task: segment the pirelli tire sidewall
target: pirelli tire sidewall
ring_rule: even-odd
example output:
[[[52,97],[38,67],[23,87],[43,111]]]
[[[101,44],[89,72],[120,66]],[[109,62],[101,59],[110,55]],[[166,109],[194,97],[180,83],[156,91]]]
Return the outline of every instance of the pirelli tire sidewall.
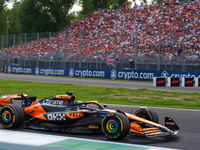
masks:
[[[0,123],[3,127],[8,129],[11,128],[17,128],[23,124],[25,116],[24,113],[23,109],[20,106],[11,104],[9,105],[7,105],[3,106],[3,107],[0,112]]]
[[[112,113],[110,114],[109,114],[105,117],[104,118],[102,121],[101,128],[102,126],[102,131],[105,135],[108,138],[113,140],[125,138],[124,137],[129,133],[130,125],[128,118],[123,114],[119,113]]]

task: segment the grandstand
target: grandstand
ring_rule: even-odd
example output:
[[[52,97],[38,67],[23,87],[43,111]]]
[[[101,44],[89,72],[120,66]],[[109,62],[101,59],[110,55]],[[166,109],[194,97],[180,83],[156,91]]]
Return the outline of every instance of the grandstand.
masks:
[[[84,19],[74,24],[62,31],[57,33],[31,34],[21,35],[17,37],[14,36],[10,37],[12,46],[5,48],[4,36],[0,37],[2,42],[1,61],[1,66],[11,64],[23,66],[52,67],[95,68],[99,68],[103,69],[112,68],[123,69],[127,68],[145,70],[153,70],[200,71],[199,67],[200,63],[200,1],[195,2],[179,3],[170,3],[159,5],[155,3],[149,6],[139,6],[132,8],[99,9]],[[108,65],[108,56],[113,59],[115,65]]]

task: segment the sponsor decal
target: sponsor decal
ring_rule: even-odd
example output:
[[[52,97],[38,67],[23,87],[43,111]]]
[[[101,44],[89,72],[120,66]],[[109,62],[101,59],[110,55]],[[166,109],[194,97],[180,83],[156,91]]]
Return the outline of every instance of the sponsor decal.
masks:
[[[54,69],[50,68],[46,69],[41,68],[40,70],[39,68],[39,74],[42,75],[53,75],[60,76],[64,76],[64,71],[65,73],[64,69]]]
[[[117,71],[114,69],[112,69],[110,73],[110,78],[114,80],[117,78]]]
[[[99,129],[99,126],[89,126],[89,129]]]
[[[74,77],[74,70],[75,69],[71,68],[69,70],[69,77]]]
[[[188,84],[192,84],[194,82],[192,81],[187,81],[184,83]]]
[[[71,95],[67,96],[68,95],[58,95],[60,96],[56,96],[56,98],[63,99],[70,99],[71,97]]]
[[[175,73],[173,72],[169,75],[170,74],[166,71],[163,71],[161,74],[162,77],[171,77],[180,78],[181,81],[183,77],[184,78],[191,78],[195,79],[196,77],[199,78],[200,76],[199,74],[190,72],[184,72],[186,73],[179,72]]]
[[[84,117],[84,113],[66,113],[67,116],[72,119],[75,119]]]
[[[154,73],[143,72],[131,71],[126,72],[124,71],[119,71],[117,74],[117,78],[122,79],[128,80],[133,79],[140,79],[144,80],[142,79],[147,80],[145,79],[149,80],[152,80],[154,76]]]
[[[156,83],[158,84],[162,84],[166,82],[164,80],[160,80]]]
[[[176,80],[174,80],[170,83],[174,84],[178,84],[180,82]]]
[[[43,104],[49,104],[62,105],[64,104],[64,101],[60,100],[51,100],[48,99],[44,100],[40,103]]]
[[[4,111],[2,115],[2,118],[5,123],[9,123],[11,120],[12,119],[11,114],[9,111]]]
[[[12,104],[11,101],[5,100],[1,100],[0,103],[3,104],[1,103],[8,104]]]
[[[9,64],[8,69],[8,73],[11,73],[11,66]]]
[[[82,70],[84,69],[80,70],[78,69],[74,71],[74,75],[72,76],[81,77],[90,77],[101,78],[105,78],[105,71],[101,71],[95,70],[93,71],[88,69]],[[70,74],[72,74],[71,72]]]
[[[35,69],[35,75],[39,75],[39,68],[37,66]]]
[[[28,67],[24,67],[16,66],[18,67],[14,66],[8,66],[7,71],[9,73],[23,74],[32,74],[32,69]]]
[[[164,124],[169,125],[175,125],[175,123],[173,122],[167,122]]]
[[[116,120],[112,119],[108,120],[108,122],[106,124],[106,128],[108,132],[113,134],[117,132],[118,130],[118,124]]]
[[[115,139],[119,137],[121,135],[119,134],[116,136],[112,137],[107,135],[108,138],[111,139]]]
[[[136,70],[110,69],[85,69],[79,68],[81,69],[73,68],[56,68],[36,67],[25,67],[8,65],[6,68],[6,72],[11,73],[22,74],[26,74],[45,75],[60,76],[79,77],[98,78],[113,79],[113,80],[117,79],[126,80],[135,80],[152,81],[154,76],[159,76],[164,77],[167,82],[168,77],[173,77],[180,78],[180,82],[184,76],[186,78],[191,78],[195,79],[196,77],[200,79],[200,73],[196,72],[187,72],[167,71],[162,71],[142,70]],[[199,81],[198,82],[200,85]]]
[[[9,106],[5,106],[3,109],[3,111],[1,117],[2,121],[1,125],[6,128],[8,128],[12,126],[15,122],[15,113],[13,109]],[[3,124],[4,123],[6,124]]]
[[[104,117],[108,115],[105,113],[97,113],[98,117],[104,118]]]
[[[161,74],[161,77],[165,77],[165,79],[167,82],[169,75],[167,71],[163,71]]]
[[[62,121],[66,120],[66,115],[63,113],[58,113],[54,114],[47,114],[47,119],[51,121]]]
[[[141,127],[139,127],[141,126],[135,123],[131,123],[130,126],[130,131],[132,132],[141,133],[139,134],[144,134],[144,133]]]

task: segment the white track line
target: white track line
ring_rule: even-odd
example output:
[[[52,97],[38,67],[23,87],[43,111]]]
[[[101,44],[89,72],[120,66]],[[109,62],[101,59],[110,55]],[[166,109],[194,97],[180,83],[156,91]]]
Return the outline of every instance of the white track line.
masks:
[[[137,148],[137,147],[142,148],[146,148],[149,150],[176,150],[178,149],[164,148],[151,146],[147,146],[135,144],[129,144],[123,143],[109,142],[94,140],[89,139],[77,138],[68,137],[49,135],[43,134],[29,133],[27,132],[11,131],[1,129],[0,132],[0,142],[14,144],[18,144],[34,146],[39,146],[56,142],[69,139],[80,140],[88,142],[95,142],[109,144],[120,145],[127,146],[131,146]]]

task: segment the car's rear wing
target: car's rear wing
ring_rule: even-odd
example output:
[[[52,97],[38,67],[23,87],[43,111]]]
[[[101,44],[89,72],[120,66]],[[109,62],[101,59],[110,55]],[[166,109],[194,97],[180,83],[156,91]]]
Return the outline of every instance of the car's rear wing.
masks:
[[[23,99],[24,97],[28,97],[28,95],[26,94],[9,94],[7,95],[2,95],[0,98],[1,99]]]
[[[5,95],[2,95],[0,98],[0,106],[3,106],[9,104],[13,104],[13,100],[16,101],[14,100],[19,100],[23,101],[21,103],[22,107],[26,107],[31,105],[33,101],[34,102],[35,102],[37,97],[30,97],[26,94],[9,94]]]

